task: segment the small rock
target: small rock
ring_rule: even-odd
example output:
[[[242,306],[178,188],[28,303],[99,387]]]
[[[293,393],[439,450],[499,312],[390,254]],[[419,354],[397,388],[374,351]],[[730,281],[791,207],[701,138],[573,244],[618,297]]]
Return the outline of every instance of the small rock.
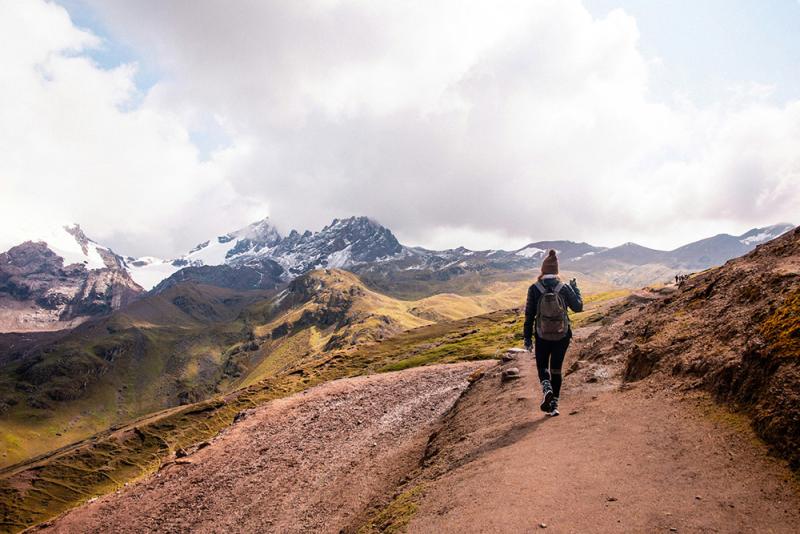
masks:
[[[527,352],[525,349],[519,348],[511,348],[506,351],[509,353],[522,353]]]
[[[587,363],[585,360],[576,360],[570,365],[565,374],[565,377],[585,367]]]
[[[248,415],[247,411],[240,411],[234,416],[233,423],[236,423],[246,418]]]
[[[579,412],[579,410],[575,409],[577,410],[573,410],[569,412],[569,415],[577,415]]]
[[[502,381],[507,381],[516,379],[520,378],[520,374],[519,369],[515,367],[510,368],[503,371],[501,377]]]
[[[609,502],[616,502],[618,499],[616,497],[610,496],[605,499]]]
[[[540,522],[539,527],[543,529],[547,528],[547,524],[545,523],[541,523]]]
[[[514,360],[515,359],[513,354],[509,353],[506,353],[501,356],[501,360],[503,363],[507,363]]]
[[[695,500],[701,500],[702,498],[701,496],[697,495],[695,496]]]
[[[204,442],[199,443],[197,447],[198,450],[205,448],[211,445],[210,442],[206,441],[202,441]]]
[[[678,530],[677,528],[673,527],[669,528],[670,532],[677,532]]]

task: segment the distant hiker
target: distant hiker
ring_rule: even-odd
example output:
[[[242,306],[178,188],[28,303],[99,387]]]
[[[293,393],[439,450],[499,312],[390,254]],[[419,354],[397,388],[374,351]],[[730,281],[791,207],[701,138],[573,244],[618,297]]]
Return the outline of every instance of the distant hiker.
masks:
[[[575,279],[571,280],[568,285],[561,282],[558,276],[558,261],[555,250],[550,250],[541,267],[541,273],[535,283],[528,290],[523,334],[526,349],[530,351],[533,345],[532,338],[535,338],[535,354],[537,369],[543,392],[543,400],[540,406],[541,410],[552,416],[559,416],[558,405],[562,379],[561,369],[572,335],[567,311],[567,307],[578,313],[583,310],[582,298]]]
[[[676,286],[678,284],[680,280],[680,277],[677,273],[675,276],[675,282]]]

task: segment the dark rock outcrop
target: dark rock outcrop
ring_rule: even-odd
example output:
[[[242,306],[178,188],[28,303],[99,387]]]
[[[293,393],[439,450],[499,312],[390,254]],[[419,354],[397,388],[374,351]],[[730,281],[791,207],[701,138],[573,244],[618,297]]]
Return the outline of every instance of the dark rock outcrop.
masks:
[[[0,255],[0,332],[50,330],[73,326],[89,318],[107,314],[126,305],[140,295],[143,290],[130,277],[118,257],[109,251],[101,249],[106,267],[98,269],[90,269],[79,263],[64,265],[64,260],[49,248],[46,243],[28,241],[12,248]],[[73,227],[79,243],[86,240],[78,227]]]

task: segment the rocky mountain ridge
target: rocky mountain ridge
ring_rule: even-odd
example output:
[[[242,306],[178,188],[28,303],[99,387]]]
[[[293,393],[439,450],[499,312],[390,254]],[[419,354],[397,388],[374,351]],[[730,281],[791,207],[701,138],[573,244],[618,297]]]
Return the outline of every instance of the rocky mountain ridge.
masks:
[[[74,326],[91,317],[108,313],[124,306],[144,292],[131,277],[121,257],[87,238],[78,225],[63,227],[62,234],[51,240],[53,244],[42,241],[27,241],[0,254],[0,331],[28,331],[55,330]]]
[[[718,265],[750,251],[758,244],[774,238],[793,228],[792,224],[780,224],[751,230],[739,236],[722,234],[685,245],[671,251],[661,251],[630,243],[610,248],[565,240],[533,242],[517,250],[470,250],[463,247],[438,251],[402,245],[389,229],[366,216],[335,220],[318,232],[292,230],[288,236],[282,237],[267,218],[243,229],[203,242],[182,257],[169,261],[151,258],[139,259],[127,258],[133,276],[146,286],[148,280],[170,271],[178,274],[181,269],[218,265],[254,270],[262,274],[253,287],[273,287],[316,268],[340,268],[356,272],[383,289],[381,282],[431,279],[442,281],[467,273],[526,271],[537,267],[547,250],[553,248],[558,250],[563,270],[588,273],[603,273],[610,281],[619,285],[642,285],[673,276],[678,272],[695,271]],[[182,272],[175,278],[207,282],[211,276],[219,276],[212,269],[204,272]]]

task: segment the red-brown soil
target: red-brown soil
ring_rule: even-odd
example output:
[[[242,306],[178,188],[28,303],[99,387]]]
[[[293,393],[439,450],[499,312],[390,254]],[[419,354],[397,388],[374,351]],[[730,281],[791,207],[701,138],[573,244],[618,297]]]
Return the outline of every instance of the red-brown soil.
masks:
[[[800,470],[800,227],[718,268],[693,275],[679,287],[669,287],[656,291],[642,291],[617,307],[603,322],[604,326],[588,339],[579,358],[589,361],[624,361],[624,379],[631,382],[650,377],[663,387],[678,388],[687,392],[698,390],[711,393],[717,401],[728,405],[749,417],[757,434],[771,445],[774,451]]]
[[[468,376],[491,363],[477,362],[435,366],[331,382],[285,399],[277,400],[254,410],[204,448],[161,469],[156,475],[70,512],[58,520],[36,529],[49,532],[74,533],[230,532],[336,532],[348,526],[372,500],[394,486],[417,463],[434,424],[468,386]]]
[[[747,425],[699,395],[689,397],[659,388],[647,381],[619,390],[621,366],[591,364],[565,378],[560,417],[548,418],[537,408],[540,396],[532,355],[524,354],[505,365],[520,368],[522,379],[501,385],[498,368],[474,385],[455,407],[429,445],[424,465],[401,490],[422,486],[417,512],[408,526],[408,532],[483,532],[528,533],[536,531],[567,533],[691,532],[756,532],[795,533],[800,525],[800,493],[794,476],[782,461],[772,459]]]

